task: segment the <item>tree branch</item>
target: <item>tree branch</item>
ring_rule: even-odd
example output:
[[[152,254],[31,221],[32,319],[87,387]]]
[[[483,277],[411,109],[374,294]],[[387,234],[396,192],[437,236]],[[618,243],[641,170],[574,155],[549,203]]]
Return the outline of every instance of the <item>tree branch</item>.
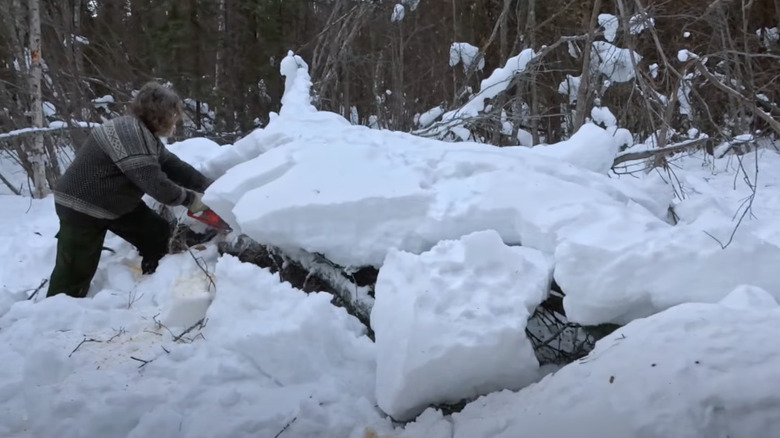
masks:
[[[616,156],[613,162],[612,168],[626,162],[645,159],[655,157],[659,155],[680,152],[687,149],[698,147],[712,140],[710,138],[702,138],[698,139],[687,141],[662,148],[651,149],[643,151],[622,153]]]

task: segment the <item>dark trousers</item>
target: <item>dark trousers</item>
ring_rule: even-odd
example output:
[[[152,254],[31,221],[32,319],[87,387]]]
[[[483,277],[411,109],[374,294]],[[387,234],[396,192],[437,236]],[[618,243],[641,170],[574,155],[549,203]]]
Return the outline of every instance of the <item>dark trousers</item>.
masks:
[[[86,296],[99,263],[107,230],[111,231],[134,246],[142,257],[142,269],[145,274],[154,272],[160,259],[168,252],[168,246],[171,235],[171,226],[163,217],[153,211],[144,203],[140,203],[138,207],[129,213],[115,220],[100,220],[57,206],[57,211],[60,221],[58,236],[56,263],[50,278],[47,296],[63,293],[73,297],[82,298]]]

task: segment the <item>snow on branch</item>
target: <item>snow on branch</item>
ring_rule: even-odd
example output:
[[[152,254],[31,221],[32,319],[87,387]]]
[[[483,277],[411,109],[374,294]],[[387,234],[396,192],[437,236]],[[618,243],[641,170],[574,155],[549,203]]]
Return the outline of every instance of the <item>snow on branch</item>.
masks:
[[[613,168],[625,162],[645,159],[654,157],[660,155],[680,152],[692,148],[699,147],[712,139],[705,137],[694,139],[664,147],[639,151],[627,151],[616,155],[612,166]]]

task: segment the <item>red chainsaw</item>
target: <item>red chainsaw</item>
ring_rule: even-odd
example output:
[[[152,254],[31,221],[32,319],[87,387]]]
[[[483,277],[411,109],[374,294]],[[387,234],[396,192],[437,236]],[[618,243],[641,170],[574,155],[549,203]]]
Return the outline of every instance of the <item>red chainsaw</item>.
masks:
[[[197,215],[188,210],[187,214],[188,216],[205,224],[213,228],[223,231],[232,231],[230,225],[221,218],[211,209],[207,209]]]

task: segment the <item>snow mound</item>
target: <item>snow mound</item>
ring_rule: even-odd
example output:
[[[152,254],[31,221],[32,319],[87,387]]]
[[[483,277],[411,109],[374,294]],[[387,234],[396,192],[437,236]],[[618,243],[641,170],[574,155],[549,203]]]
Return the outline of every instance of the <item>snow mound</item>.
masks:
[[[538,378],[539,365],[525,331],[528,318],[547,295],[552,275],[552,262],[540,252],[529,248],[506,246],[495,231],[490,230],[472,233],[456,241],[442,241],[428,252],[418,255],[395,250],[390,251],[379,274],[375,290],[376,299],[371,315],[371,325],[376,334],[377,364],[376,394],[379,407],[395,419],[402,421],[412,419],[431,404],[454,402],[505,388],[518,389]]]
[[[537,146],[530,150],[545,156],[570,163],[576,166],[602,174],[606,174],[611,169],[615,156],[618,151],[618,146],[612,134],[592,123],[586,123],[567,140],[550,145]]]
[[[539,436],[551,437],[588,436],[657,438],[676,437],[749,437],[772,436],[780,429],[780,403],[775,386],[767,383],[780,380],[780,350],[769,348],[780,335],[780,309],[766,292],[750,287],[739,287],[718,304],[683,304],[645,319],[637,320],[599,341],[589,355],[517,393],[505,391],[481,398],[453,416],[455,438]]]
[[[756,181],[753,169],[780,167],[780,154],[770,150],[746,153],[739,161],[727,158],[712,160],[706,166],[701,157],[691,157],[677,160],[675,174],[686,199],[676,202],[674,210],[680,221],[676,227],[652,230],[637,235],[638,239],[624,240],[610,236],[587,243],[570,240],[559,245],[555,253],[556,264],[555,279],[565,292],[564,307],[570,320],[584,324],[615,323],[622,324],[686,302],[715,303],[740,284],[755,284],[780,299],[780,279],[776,274],[776,266],[780,266],[780,235],[775,219],[780,213],[780,193],[775,189],[780,182],[779,176],[768,174]],[[751,210],[741,222],[737,222],[745,207],[745,200],[751,196],[753,183],[756,188]],[[644,190],[650,191],[649,176],[644,181]],[[748,185],[740,178],[744,176],[751,181]]]
[[[234,227],[260,243],[321,253],[330,260],[344,266],[381,265],[388,249],[395,248],[416,253],[428,250],[441,240],[458,238],[473,231],[495,229],[507,243],[518,243],[551,253],[561,238],[579,233],[577,223],[600,228],[597,219],[620,222],[627,233],[669,225],[662,221],[668,205],[641,190],[618,184],[605,177],[560,163],[526,148],[500,148],[468,143],[448,145],[399,133],[391,134],[353,126],[349,128],[324,129],[308,138],[292,141],[232,168],[207,191],[204,200]],[[615,147],[612,137],[606,134],[601,139],[610,147]],[[300,127],[297,121],[285,120],[289,129]],[[637,203],[644,207],[626,208]],[[603,228],[601,234],[615,231]]]

